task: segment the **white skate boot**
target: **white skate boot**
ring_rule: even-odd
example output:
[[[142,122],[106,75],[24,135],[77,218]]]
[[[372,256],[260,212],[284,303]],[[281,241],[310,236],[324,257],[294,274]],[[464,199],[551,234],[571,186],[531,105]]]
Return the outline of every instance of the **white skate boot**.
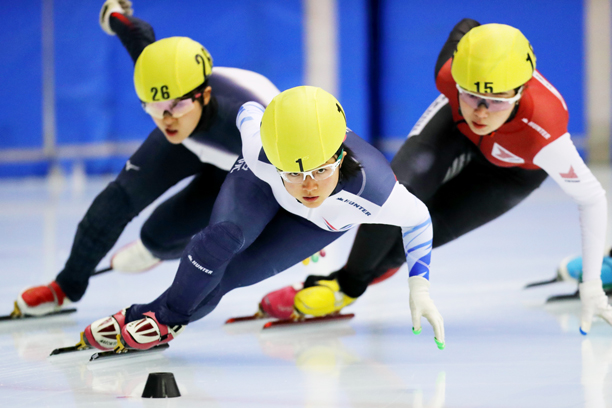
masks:
[[[161,263],[162,261],[154,256],[144,245],[141,240],[137,240],[123,247],[116,252],[111,259],[111,267],[115,270],[124,273],[137,273],[144,272],[151,269]]]
[[[125,325],[125,317],[126,309],[124,309],[111,316],[100,319],[94,322],[86,327],[83,334],[87,344],[101,350],[107,351],[114,349],[117,345],[117,335],[121,334],[121,331]]]

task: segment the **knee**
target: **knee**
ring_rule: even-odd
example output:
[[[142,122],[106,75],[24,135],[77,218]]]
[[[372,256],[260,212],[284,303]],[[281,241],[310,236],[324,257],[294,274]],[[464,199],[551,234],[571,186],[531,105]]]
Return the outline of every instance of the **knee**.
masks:
[[[80,225],[83,227],[93,227],[107,229],[117,225],[123,226],[133,219],[139,213],[134,207],[128,195],[122,186],[113,181],[96,197],[83,218]]]
[[[188,252],[192,252],[207,263],[210,267],[215,268],[227,262],[237,253],[241,250],[244,245],[244,236],[241,228],[231,222],[221,222],[207,227],[202,231],[194,236],[188,248]]]

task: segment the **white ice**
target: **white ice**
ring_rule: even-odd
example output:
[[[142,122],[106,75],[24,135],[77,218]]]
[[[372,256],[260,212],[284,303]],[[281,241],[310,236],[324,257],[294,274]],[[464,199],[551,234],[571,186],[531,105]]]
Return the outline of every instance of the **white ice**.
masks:
[[[267,292],[302,279],[308,273],[324,273],[343,264],[350,238],[327,249],[328,255],[316,264],[300,265],[259,284],[231,292],[211,315],[189,326],[163,353],[89,364],[89,350],[64,357],[47,358],[53,348],[76,344],[80,331],[91,322],[131,304],[150,301],[171,283],[177,264],[171,261],[139,276],[110,273],[91,279],[90,286],[75,315],[0,324],[0,405],[10,407],[246,407],[387,407],[392,408],[489,407],[612,407],[612,378],[607,375],[612,358],[612,328],[597,320],[587,338],[578,334],[580,302],[570,301],[545,306],[547,296],[575,292],[576,285],[559,283],[523,291],[528,282],[553,278],[558,261],[581,250],[577,206],[550,180],[511,213],[433,252],[431,294],[445,320],[447,349],[441,351],[436,348],[431,327],[424,321],[422,335],[412,335],[408,301],[407,271],[403,270],[385,282],[371,287],[359,301],[345,310],[357,314],[350,322],[261,332],[261,322],[228,327],[223,324],[228,317],[253,313],[259,300]],[[68,256],[76,226],[93,198],[110,179],[57,178],[49,180],[0,181],[0,245],[2,310],[8,313],[18,292],[27,287],[52,281]],[[150,372],[173,372],[183,396],[165,400],[140,398]],[[144,212],[125,231],[116,247],[134,241],[148,212]],[[610,169],[602,169],[595,174],[610,192]]]

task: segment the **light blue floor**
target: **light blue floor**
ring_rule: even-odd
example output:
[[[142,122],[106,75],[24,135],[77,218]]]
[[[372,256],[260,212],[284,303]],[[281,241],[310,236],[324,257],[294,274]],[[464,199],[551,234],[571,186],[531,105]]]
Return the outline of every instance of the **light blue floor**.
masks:
[[[425,323],[421,336],[411,334],[406,270],[372,288],[355,304],[346,309],[357,316],[347,323],[261,332],[259,323],[225,328],[223,323],[228,317],[253,313],[260,298],[268,291],[302,279],[306,272],[323,272],[341,265],[346,254],[347,241],[328,249],[328,256],[316,264],[300,265],[263,283],[231,292],[210,316],[188,327],[164,354],[98,363],[87,363],[91,352],[53,358],[46,357],[52,349],[77,343],[79,332],[90,322],[134,303],[151,300],[170,284],[177,264],[172,261],[142,275],[107,274],[94,278],[75,315],[44,320],[0,323],[0,405],[16,407],[262,407],[387,407],[394,408],[485,407],[612,407],[612,377],[607,375],[612,361],[612,328],[597,320],[588,338],[578,334],[579,301],[544,306],[546,296],[575,291],[575,285],[560,283],[524,291],[523,284],[554,277],[557,261],[581,249],[577,207],[556,185],[549,181],[516,209],[492,223],[434,252],[431,277],[431,294],[445,320],[447,348],[440,352],[434,344],[432,329]],[[26,287],[51,281],[66,259],[77,224],[94,196],[108,180],[68,180],[0,182],[0,259],[2,263],[1,309],[8,313],[16,294]],[[149,372],[173,372],[183,396],[172,400],[145,400],[140,397]],[[124,245],[137,237],[143,215],[128,227],[117,246]],[[608,191],[610,170],[596,173]]]

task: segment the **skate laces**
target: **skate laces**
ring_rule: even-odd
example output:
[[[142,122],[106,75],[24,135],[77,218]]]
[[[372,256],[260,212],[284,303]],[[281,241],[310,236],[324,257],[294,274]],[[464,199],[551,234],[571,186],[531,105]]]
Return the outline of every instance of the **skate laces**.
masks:
[[[171,340],[183,331],[185,325],[168,325],[158,322],[158,321],[153,312],[146,312],[143,319],[142,319],[129,323],[128,326],[132,326],[128,330],[133,337],[138,335],[139,339],[137,341],[141,343],[148,343],[156,341],[164,341],[170,338]]]

